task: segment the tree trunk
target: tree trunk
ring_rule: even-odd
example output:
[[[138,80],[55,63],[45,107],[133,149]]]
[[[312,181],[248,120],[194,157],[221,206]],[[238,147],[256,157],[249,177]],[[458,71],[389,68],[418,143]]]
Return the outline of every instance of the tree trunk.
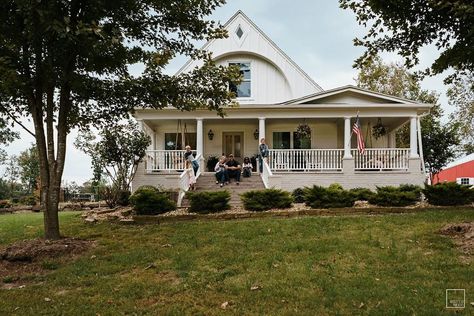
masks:
[[[51,239],[55,240],[60,239],[59,222],[58,214],[59,194],[59,190],[51,186],[46,191],[45,197],[44,210],[44,219],[45,239]]]

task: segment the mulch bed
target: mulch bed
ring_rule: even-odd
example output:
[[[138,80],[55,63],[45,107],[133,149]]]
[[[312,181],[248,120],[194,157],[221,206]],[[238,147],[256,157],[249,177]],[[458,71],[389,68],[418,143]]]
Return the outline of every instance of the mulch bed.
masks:
[[[461,250],[463,259],[468,260],[474,253],[474,222],[466,222],[464,223],[450,224],[446,225],[440,230],[440,234],[448,236],[452,238],[459,249]]]
[[[0,250],[0,288],[4,288],[8,289],[24,285],[28,280],[30,276],[36,276],[45,274],[50,271],[55,269],[59,264],[71,260],[94,246],[94,242],[92,241],[73,238],[65,238],[58,240],[48,240],[38,239],[20,241],[10,245]]]

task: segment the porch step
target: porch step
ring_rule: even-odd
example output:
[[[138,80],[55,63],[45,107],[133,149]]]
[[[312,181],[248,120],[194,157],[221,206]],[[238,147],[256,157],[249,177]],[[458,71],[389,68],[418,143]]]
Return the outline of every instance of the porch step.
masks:
[[[201,174],[197,181],[195,185],[196,188],[194,192],[215,191],[227,190],[231,193],[231,198],[228,204],[235,205],[241,205],[242,203],[239,195],[252,190],[261,190],[265,188],[262,180],[259,174],[253,173],[251,177],[247,178],[242,177],[239,185],[238,186],[233,178],[228,185],[224,185],[221,189],[220,185],[215,183],[216,181],[214,174],[215,173],[207,172]],[[189,202],[187,198],[184,198],[182,204],[183,207],[189,207]]]

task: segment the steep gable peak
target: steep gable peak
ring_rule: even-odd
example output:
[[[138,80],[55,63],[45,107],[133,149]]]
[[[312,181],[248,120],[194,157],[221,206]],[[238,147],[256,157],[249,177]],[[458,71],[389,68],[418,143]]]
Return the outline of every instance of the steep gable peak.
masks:
[[[202,48],[212,53],[215,61],[219,64],[224,64],[241,60],[255,61],[252,71],[259,74],[261,78],[263,73],[263,68],[267,67],[265,73],[273,73],[285,82],[280,84],[288,87],[288,92],[281,95],[278,100],[275,99],[253,100],[265,103],[270,102],[283,102],[287,100],[296,98],[322,91],[322,88],[279,47],[242,11],[238,10],[223,26],[228,31],[228,37],[221,39],[214,39],[207,42]],[[198,68],[202,63],[198,61],[190,59],[178,72],[177,74],[189,71],[197,66]],[[261,68],[257,63],[266,63]],[[270,77],[265,80],[271,80]]]

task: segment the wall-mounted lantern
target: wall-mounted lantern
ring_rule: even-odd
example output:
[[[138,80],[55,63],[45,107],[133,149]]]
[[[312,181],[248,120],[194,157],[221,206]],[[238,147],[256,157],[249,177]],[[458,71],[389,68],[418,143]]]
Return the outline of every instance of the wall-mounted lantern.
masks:
[[[208,136],[209,140],[213,140],[214,134],[214,133],[211,128],[208,133]]]

